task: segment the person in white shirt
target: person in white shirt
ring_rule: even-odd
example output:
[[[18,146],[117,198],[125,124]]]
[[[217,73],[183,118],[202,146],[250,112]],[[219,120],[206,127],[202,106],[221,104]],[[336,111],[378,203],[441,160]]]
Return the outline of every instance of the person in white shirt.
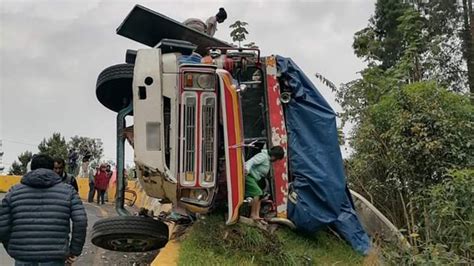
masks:
[[[222,23],[226,20],[227,16],[227,14],[224,8],[219,8],[219,12],[214,16],[209,17],[206,21],[205,23],[202,21],[198,19],[194,18],[190,18],[183,22],[184,25],[191,28],[204,33],[212,37],[215,33],[217,30],[217,23]]]

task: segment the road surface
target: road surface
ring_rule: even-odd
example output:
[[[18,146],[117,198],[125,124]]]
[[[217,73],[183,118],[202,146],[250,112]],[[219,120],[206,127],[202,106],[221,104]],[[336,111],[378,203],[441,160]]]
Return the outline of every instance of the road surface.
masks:
[[[145,253],[125,253],[109,251],[94,246],[90,241],[91,228],[96,221],[102,218],[117,215],[112,204],[108,204],[99,206],[93,203],[84,202],[88,217],[88,233],[82,254],[74,265],[81,266],[97,266],[108,265],[112,266],[131,265],[149,265],[157,255],[158,251]],[[0,248],[0,266],[14,265],[14,261],[9,256],[2,245]],[[5,194],[0,193],[0,199],[3,199]]]

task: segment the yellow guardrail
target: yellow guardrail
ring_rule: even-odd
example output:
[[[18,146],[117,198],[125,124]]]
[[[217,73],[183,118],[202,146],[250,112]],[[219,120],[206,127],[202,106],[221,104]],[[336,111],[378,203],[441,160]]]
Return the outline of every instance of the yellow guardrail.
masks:
[[[156,213],[160,213],[162,206],[157,199],[148,197],[138,181],[128,181],[127,191],[129,191],[136,195],[135,205],[139,208],[143,207],[152,210]],[[0,192],[7,192],[10,188],[16,184],[20,183],[21,176],[6,175],[0,175]],[[77,177],[76,179],[78,184],[79,192],[80,197],[84,200],[87,200],[88,195],[89,191],[89,178]],[[115,183],[109,185],[108,194],[109,202],[113,202],[115,198],[116,188]]]
[[[20,176],[4,176],[0,175],[0,192],[6,192],[14,185],[19,183],[21,178]]]

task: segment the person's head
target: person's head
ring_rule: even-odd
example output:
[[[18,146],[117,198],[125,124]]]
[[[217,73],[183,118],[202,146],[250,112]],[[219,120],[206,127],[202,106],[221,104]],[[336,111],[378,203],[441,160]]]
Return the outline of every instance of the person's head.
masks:
[[[41,154],[33,157],[31,163],[31,170],[34,170],[42,168],[46,169],[53,170],[54,166],[54,161],[50,156],[42,154]]]
[[[106,166],[106,171],[109,171],[107,172],[111,171],[111,166],[112,165],[108,164]]]
[[[274,162],[283,159],[285,154],[284,149],[280,146],[273,146],[268,152],[268,153],[270,157],[271,162]]]
[[[54,169],[53,169],[56,173],[57,174],[61,176],[63,175],[65,167],[65,160],[61,158],[55,158],[54,161]]]
[[[227,14],[224,8],[220,7],[222,8],[219,8],[219,12],[216,15],[216,19],[218,23],[221,23],[225,21],[227,17]]]
[[[104,173],[107,169],[107,168],[106,164],[101,164],[99,169],[100,171],[104,171]]]

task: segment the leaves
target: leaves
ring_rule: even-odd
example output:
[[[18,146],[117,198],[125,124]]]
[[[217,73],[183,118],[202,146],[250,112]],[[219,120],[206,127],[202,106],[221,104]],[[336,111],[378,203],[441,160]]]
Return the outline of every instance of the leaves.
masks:
[[[60,133],[54,133],[49,139],[44,138],[38,146],[39,154],[46,154],[54,158],[61,158],[66,160],[68,155],[68,149],[76,149],[81,157],[88,155],[90,155],[92,160],[98,161],[102,158],[103,150],[102,143],[95,139],[79,136],[72,137],[68,143]],[[10,174],[21,175],[26,174],[26,167],[32,157],[32,152],[26,151],[18,156],[19,163],[15,161],[12,165],[9,172]]]
[[[27,166],[31,159],[33,155],[32,152],[29,151],[25,151],[18,156],[18,159],[19,163],[16,161],[13,162],[10,169],[9,174],[12,175],[23,175],[25,174],[27,170]]]
[[[103,151],[102,143],[98,142],[97,139],[79,136],[73,136],[68,143],[68,148],[71,149],[75,149],[79,154],[82,157],[89,155],[91,156],[91,161],[100,161],[101,157],[102,157]]]
[[[63,158],[63,159],[67,158],[67,145],[65,140],[64,137],[62,137],[60,133],[53,133],[53,135],[49,138],[48,139],[44,138],[42,142],[38,145],[38,149],[40,154],[45,154],[50,156],[54,158]]]
[[[241,42],[245,41],[246,39],[246,35],[250,33],[247,31],[246,26],[248,26],[248,24],[249,23],[238,20],[229,26],[232,30],[230,34],[231,37],[234,42],[238,42],[240,48],[241,46]],[[244,45],[245,47],[252,48],[258,48],[258,46],[256,46],[254,42],[250,42],[250,43]]]
[[[331,81],[321,74],[319,73],[315,73],[315,77],[319,79],[324,85],[330,88],[333,92],[337,91],[337,86]]]

